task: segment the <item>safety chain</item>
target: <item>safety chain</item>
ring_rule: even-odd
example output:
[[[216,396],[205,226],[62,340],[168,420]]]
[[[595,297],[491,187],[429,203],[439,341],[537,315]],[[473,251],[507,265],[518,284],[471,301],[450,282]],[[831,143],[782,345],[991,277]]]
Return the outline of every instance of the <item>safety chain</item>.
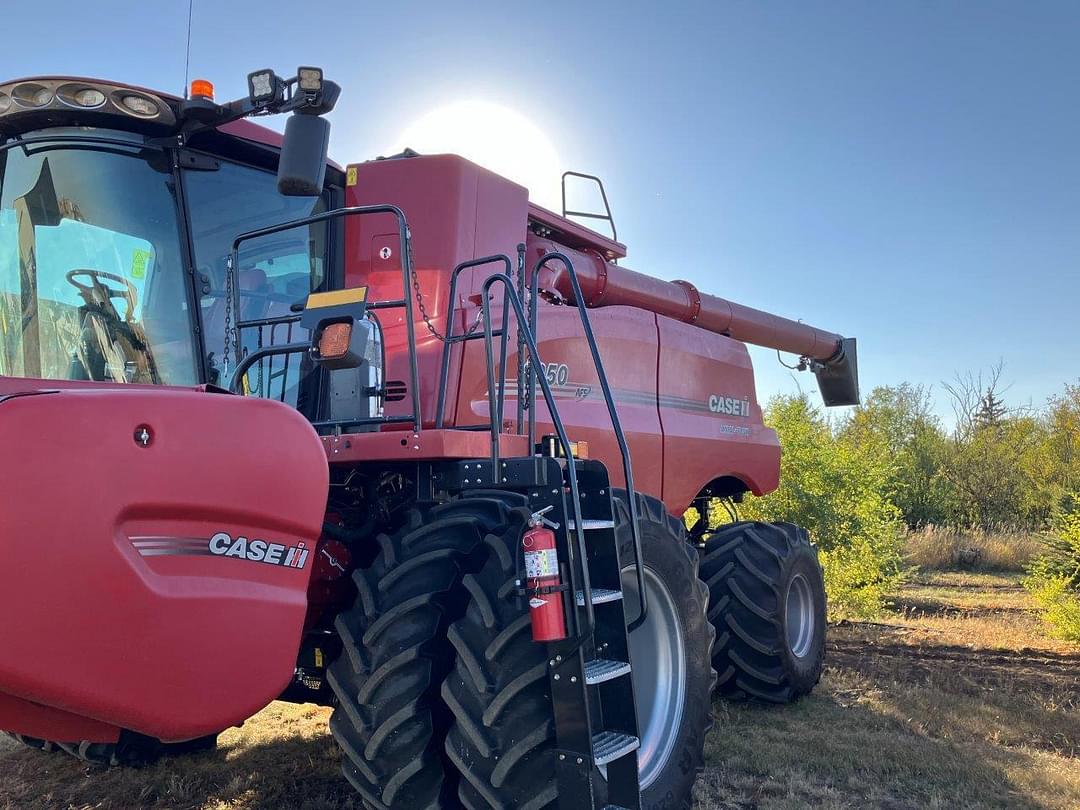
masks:
[[[406,243],[409,264],[411,269],[412,282],[419,311],[424,322],[431,335],[441,342],[446,342],[448,338],[441,334],[435,326],[432,319],[426,309],[420,286],[412,249],[411,238],[407,238]],[[454,337],[468,337],[475,333],[482,320],[482,309],[479,309],[475,320],[468,330],[461,336]],[[447,325],[451,325],[452,312]],[[453,302],[449,302],[452,307]]]
[[[231,330],[233,302],[233,258],[231,254],[226,259],[226,288],[225,329],[223,355],[224,378],[228,379],[229,369],[230,347],[232,334]],[[239,356],[239,346],[237,352]]]

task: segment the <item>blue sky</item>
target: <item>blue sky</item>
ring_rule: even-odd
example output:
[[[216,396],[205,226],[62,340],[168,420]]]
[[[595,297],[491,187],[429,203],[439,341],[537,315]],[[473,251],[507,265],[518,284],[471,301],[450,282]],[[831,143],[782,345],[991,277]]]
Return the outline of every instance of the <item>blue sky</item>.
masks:
[[[345,88],[334,119],[333,156],[343,163],[386,152],[400,133],[433,108],[461,100],[486,101],[513,109],[542,128],[565,166],[603,175],[632,268],[667,278],[687,278],[704,290],[859,337],[863,389],[904,380],[935,386],[941,415],[950,418],[940,381],[1003,361],[1011,404],[1039,403],[1078,377],[1076,324],[1080,297],[1080,4],[1069,2],[909,2],[515,3],[195,2],[191,73],[215,80],[220,98],[242,95],[247,71],[268,65],[284,73],[299,64],[319,64]],[[113,78],[178,92],[183,82],[187,2],[53,2],[16,4],[4,12],[7,37],[0,58],[0,74],[69,73]],[[783,370],[773,352],[755,351],[760,396],[814,387],[810,378]]]

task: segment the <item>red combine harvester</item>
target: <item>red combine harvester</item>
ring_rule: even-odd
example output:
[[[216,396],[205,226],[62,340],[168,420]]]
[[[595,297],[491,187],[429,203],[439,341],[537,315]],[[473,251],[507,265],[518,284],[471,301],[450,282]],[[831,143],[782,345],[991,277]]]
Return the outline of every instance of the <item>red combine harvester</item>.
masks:
[[[212,747],[218,732],[243,722],[276,698],[334,706],[330,729],[343,750],[344,774],[370,808],[688,807],[709,724],[712,693],[783,703],[811,691],[822,669],[826,615],[821,570],[805,531],[792,525],[735,522],[710,532],[702,520],[687,533],[680,516],[692,505],[767,493],[778,485],[780,447],[761,419],[746,342],[794,353],[816,374],[826,405],[858,402],[855,341],[626,269],[625,246],[529,202],[527,189],[456,156],[402,155],[340,167],[327,162],[328,122],[340,88],[305,67],[289,80],[265,70],[249,75],[249,97],[220,106],[202,81],[187,101],[123,84],[67,77],[0,83],[0,464],[3,624],[0,630],[0,727],[32,747],[61,749],[98,764],[137,764],[171,752]],[[283,137],[243,119],[291,112]]]

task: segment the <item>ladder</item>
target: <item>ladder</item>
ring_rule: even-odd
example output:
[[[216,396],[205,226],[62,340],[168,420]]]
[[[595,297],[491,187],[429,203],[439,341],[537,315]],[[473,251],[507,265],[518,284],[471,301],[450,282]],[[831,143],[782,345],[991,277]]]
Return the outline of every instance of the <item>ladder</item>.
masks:
[[[437,423],[441,428],[452,345],[482,338],[485,344],[490,424],[478,426],[491,432],[491,458],[473,484],[518,487],[529,492],[531,507],[539,514],[550,513],[568,593],[564,600],[567,616],[568,638],[547,644],[548,674],[554,713],[556,772],[561,807],[576,810],[638,810],[640,803],[637,754],[639,741],[628,633],[645,620],[647,608],[641,561],[641,543],[630,456],[572,262],[562,253],[551,253],[538,259],[533,271],[531,318],[527,320],[505,255],[491,256],[463,263],[453,270],[450,301],[454,303],[458,277],[465,268],[501,263],[503,270],[488,277],[482,288],[482,331],[475,328],[454,336],[451,316],[445,340]],[[633,540],[631,560],[622,559],[616,529],[614,504],[607,469],[600,462],[576,459],[546,375],[535,372],[541,365],[536,339],[536,278],[541,268],[556,259],[565,265],[573,286],[581,320],[622,457]],[[529,447],[535,447],[535,385],[539,385],[556,432],[556,451],[545,458],[501,459],[499,438],[502,426],[509,315],[514,312],[520,346],[528,352],[527,391]],[[622,584],[622,569],[632,566],[638,581],[639,615],[628,627]],[[492,326],[491,290],[501,283],[505,294],[500,328]],[[521,399],[524,392],[519,385],[517,431],[522,434]],[[496,366],[494,340],[500,338],[499,359]],[[519,276],[518,289],[524,289],[523,278]],[[523,359],[519,351],[519,381]],[[542,479],[545,486],[530,486]]]

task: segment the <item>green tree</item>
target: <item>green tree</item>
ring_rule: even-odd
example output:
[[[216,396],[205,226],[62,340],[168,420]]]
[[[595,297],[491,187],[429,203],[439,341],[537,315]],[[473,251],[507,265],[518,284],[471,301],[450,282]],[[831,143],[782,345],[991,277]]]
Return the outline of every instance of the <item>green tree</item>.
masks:
[[[882,386],[874,389],[860,406],[856,407],[841,428],[841,436],[857,446],[872,449],[884,446],[892,461],[888,487],[908,526],[914,529],[929,524],[941,524],[948,521],[950,504],[948,487],[942,473],[948,454],[948,440],[937,418],[932,414],[930,391],[921,386],[904,383],[894,386]]]
[[[871,615],[879,610],[887,592],[898,584],[902,570],[900,551],[902,528],[899,511],[890,499],[890,482],[895,472],[886,445],[872,435],[857,443],[836,434],[822,414],[805,396],[775,397],[766,408],[766,422],[777,431],[783,449],[781,486],[776,492],[747,504],[745,516],[756,519],[791,521],[807,528],[820,549],[830,604],[833,613]]]

